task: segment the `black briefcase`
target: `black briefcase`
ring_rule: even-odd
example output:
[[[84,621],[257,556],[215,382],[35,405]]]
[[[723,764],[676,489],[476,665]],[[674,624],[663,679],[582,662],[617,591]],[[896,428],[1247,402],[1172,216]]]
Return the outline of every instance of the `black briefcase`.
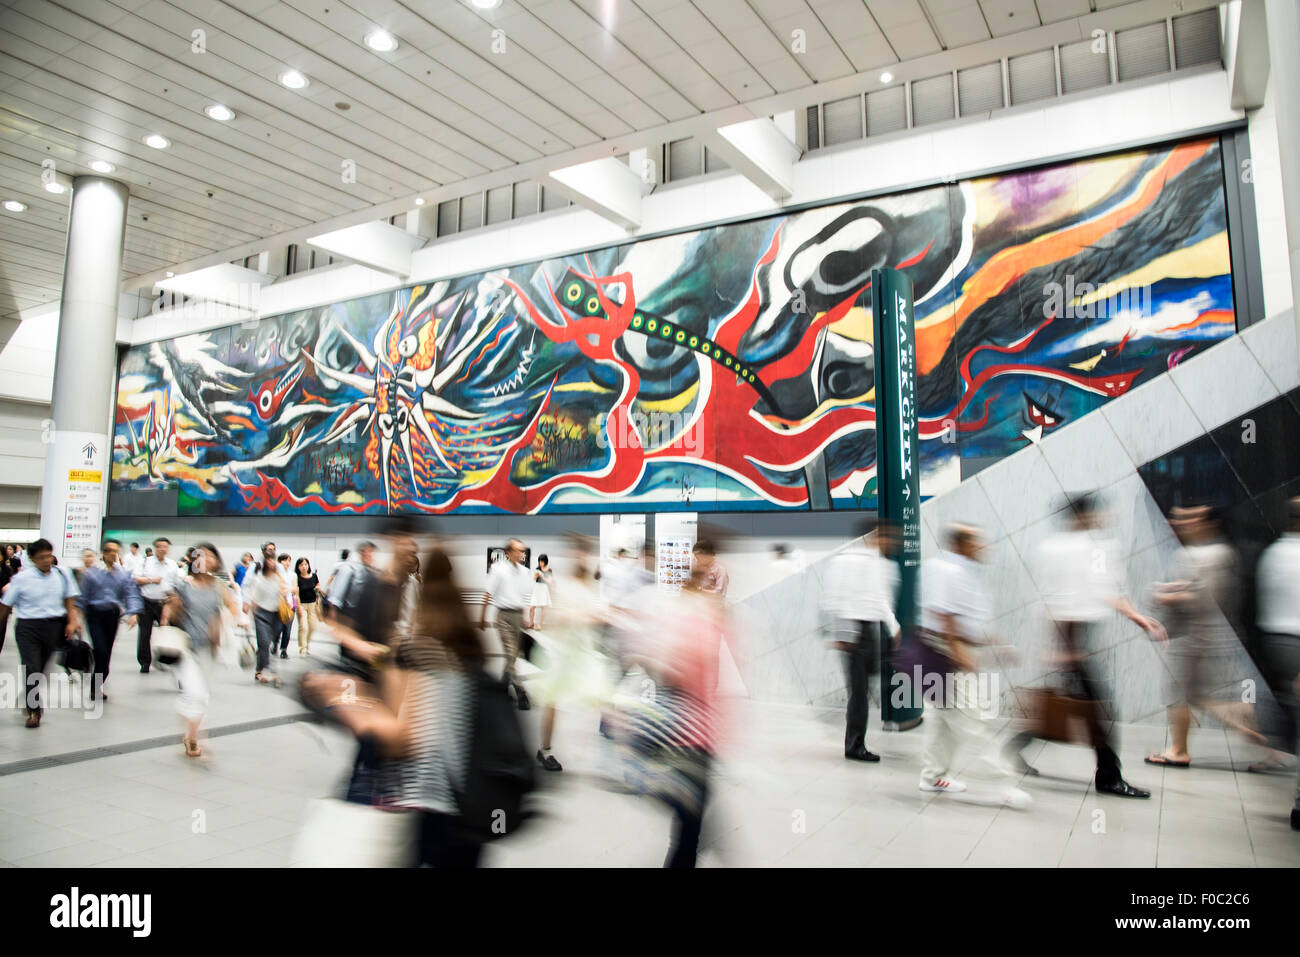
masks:
[[[77,638],[66,642],[61,651],[61,666],[69,673],[74,672],[89,673],[93,666],[93,655],[92,646],[84,640]]]

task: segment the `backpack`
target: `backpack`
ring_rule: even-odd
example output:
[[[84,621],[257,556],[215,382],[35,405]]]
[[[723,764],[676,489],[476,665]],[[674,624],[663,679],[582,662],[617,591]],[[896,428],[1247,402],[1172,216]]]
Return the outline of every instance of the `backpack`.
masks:
[[[460,827],[467,837],[478,842],[487,842],[515,832],[532,814],[525,801],[536,785],[533,761],[525,745],[522,727],[506,683],[480,670],[472,676],[471,739],[469,758],[462,788],[454,792],[460,816]]]

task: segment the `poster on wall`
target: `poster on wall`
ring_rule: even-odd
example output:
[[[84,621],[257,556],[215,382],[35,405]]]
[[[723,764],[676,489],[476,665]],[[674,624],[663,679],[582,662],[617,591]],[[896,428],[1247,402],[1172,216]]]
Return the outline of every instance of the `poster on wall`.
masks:
[[[175,491],[180,514],[273,515],[738,511],[875,508],[875,357],[869,289],[872,268],[898,269],[913,285],[920,493],[935,495],[1232,334],[1235,322],[1221,151],[1216,138],[1204,138],[763,217],[421,284],[207,332],[133,346],[121,362],[112,449],[112,492]]]
[[[678,591],[690,581],[693,558],[693,549],[698,533],[698,518],[696,514],[678,514],[659,516],[656,522],[656,581],[659,587],[672,591]]]
[[[104,489],[109,459],[108,436],[101,433],[59,430],[52,435],[46,458],[45,499],[42,503],[42,536],[52,543],[59,561],[79,568],[81,553],[86,549],[99,550],[104,504]]]

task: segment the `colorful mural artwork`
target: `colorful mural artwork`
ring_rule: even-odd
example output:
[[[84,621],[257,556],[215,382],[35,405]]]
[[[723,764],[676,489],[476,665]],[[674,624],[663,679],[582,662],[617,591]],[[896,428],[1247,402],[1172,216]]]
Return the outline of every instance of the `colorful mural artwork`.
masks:
[[[115,425],[112,493],[175,489],[181,514],[287,514],[712,510],[873,507],[875,455],[870,271],[887,265],[907,272],[914,286],[923,494],[934,495],[1169,368],[1236,330],[1219,141],[1212,138],[1023,171],[687,232],[435,282],[128,349],[121,363]]]

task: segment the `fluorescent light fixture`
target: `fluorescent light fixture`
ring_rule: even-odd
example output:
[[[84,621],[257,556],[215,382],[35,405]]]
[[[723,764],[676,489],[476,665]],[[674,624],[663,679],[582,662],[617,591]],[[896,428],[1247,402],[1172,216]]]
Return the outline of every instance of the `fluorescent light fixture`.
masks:
[[[398,45],[397,40],[390,34],[383,30],[377,29],[369,33],[365,38],[365,42],[368,47],[377,52],[385,53],[394,51]]]
[[[110,174],[115,171],[115,165],[102,160],[94,160],[89,165],[91,169],[95,172],[103,174]]]
[[[48,192],[55,194],[62,194],[67,191],[67,187],[62,183],[57,180],[52,180],[44,184],[44,189]]]
[[[500,0],[471,0],[472,5],[477,8],[485,10],[497,8],[500,4]]]
[[[215,120],[221,122],[226,122],[234,118],[234,112],[224,105],[219,103],[208,106],[205,110],[206,115]]]
[[[892,73],[888,71],[883,71],[880,75],[879,79],[882,84],[888,84],[892,82],[894,78]]]
[[[144,143],[148,146],[155,149],[165,149],[170,146],[170,142],[160,134],[155,133],[147,135],[144,139]]]
[[[280,75],[279,80],[286,87],[292,89],[302,89],[308,86],[309,81],[304,75],[295,70],[288,70]]]
[[[14,200],[7,200],[3,202],[3,207],[8,211],[18,213],[24,212],[27,208],[27,206],[21,202]]]

